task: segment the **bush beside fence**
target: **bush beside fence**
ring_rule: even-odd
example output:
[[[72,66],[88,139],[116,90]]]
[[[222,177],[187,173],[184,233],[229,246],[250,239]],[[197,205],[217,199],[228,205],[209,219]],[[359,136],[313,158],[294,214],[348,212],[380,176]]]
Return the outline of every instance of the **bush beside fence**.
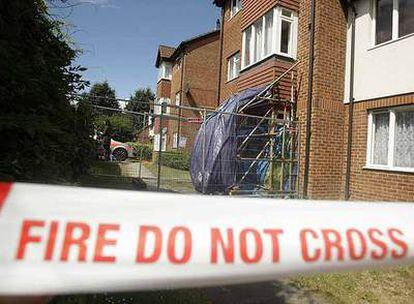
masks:
[[[137,154],[137,157],[141,160],[151,161],[153,157],[153,149],[152,145],[143,145],[136,143],[128,143],[130,146],[134,148]]]

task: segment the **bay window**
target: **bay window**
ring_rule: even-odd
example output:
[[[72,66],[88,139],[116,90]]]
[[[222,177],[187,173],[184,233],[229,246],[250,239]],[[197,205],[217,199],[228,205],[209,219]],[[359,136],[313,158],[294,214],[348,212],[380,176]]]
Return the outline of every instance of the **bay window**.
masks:
[[[410,0],[374,0],[375,5],[374,10],[375,44],[380,44],[388,41],[395,40],[406,35],[414,33],[414,1]]]
[[[368,132],[367,167],[379,169],[414,172],[414,107],[403,107],[399,108],[394,108],[381,111],[374,111],[369,113]]]
[[[172,78],[172,64],[167,62],[163,62],[160,64],[159,71],[158,80],[164,79],[171,80]]]
[[[297,17],[293,12],[280,7],[276,7],[270,11],[258,20],[251,26],[246,29],[243,33],[243,43],[242,64],[243,68],[247,67],[262,60],[267,57],[274,54],[279,54],[290,57],[295,58],[296,54]]]

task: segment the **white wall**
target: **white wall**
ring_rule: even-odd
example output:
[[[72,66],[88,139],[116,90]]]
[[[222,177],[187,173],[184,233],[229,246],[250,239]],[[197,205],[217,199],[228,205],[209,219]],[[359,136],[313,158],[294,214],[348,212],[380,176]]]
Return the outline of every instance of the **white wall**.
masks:
[[[374,46],[374,37],[372,13],[373,1],[369,0],[361,0],[356,2],[357,17],[356,21],[355,60],[355,76],[354,93],[355,101],[359,101],[401,94],[414,92],[414,34],[379,46]],[[348,29],[347,54],[346,77],[345,90],[345,102],[349,102],[349,84],[351,27],[349,24]]]

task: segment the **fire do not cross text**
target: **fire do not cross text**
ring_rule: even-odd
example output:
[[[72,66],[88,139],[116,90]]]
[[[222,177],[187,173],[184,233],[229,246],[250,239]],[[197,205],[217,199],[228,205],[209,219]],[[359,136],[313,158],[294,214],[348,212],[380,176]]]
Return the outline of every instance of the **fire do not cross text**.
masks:
[[[183,226],[178,226],[167,229],[154,225],[138,225],[136,229],[136,238],[130,240],[134,258],[133,262],[137,264],[155,264],[164,256],[170,264],[181,265],[190,263],[196,253],[195,243],[204,242],[204,247],[209,248],[207,264],[225,264],[242,263],[246,264],[265,263],[283,263],[283,245],[292,246],[292,239],[287,239],[286,232],[282,227],[274,228],[258,229],[249,227],[244,228],[214,227],[209,228],[208,237],[202,238],[196,238],[191,228]],[[119,238],[123,232],[120,224],[92,224],[72,221],[68,222],[35,220],[22,220],[15,256],[18,262],[24,263],[34,251],[41,252],[40,259],[45,262],[57,261],[62,263],[71,262],[110,263],[117,263],[117,247]],[[338,261],[358,261],[366,259],[381,260],[388,258],[396,259],[403,259],[408,255],[409,247],[404,233],[400,228],[388,227],[363,229],[349,228],[340,230],[327,227],[322,229],[304,228],[295,233],[297,239],[293,241],[303,262],[308,263]]]

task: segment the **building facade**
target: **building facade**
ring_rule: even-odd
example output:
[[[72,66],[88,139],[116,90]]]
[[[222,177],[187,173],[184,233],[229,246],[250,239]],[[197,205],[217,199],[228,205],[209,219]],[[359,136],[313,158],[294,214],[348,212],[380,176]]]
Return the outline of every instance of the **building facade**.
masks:
[[[219,65],[218,61],[220,45],[220,30],[215,30],[210,32],[190,39],[182,42],[177,48],[169,48],[170,52],[164,57],[158,55],[156,67],[160,70],[160,75],[164,75],[164,70],[168,71],[167,77],[160,77],[157,87],[157,96],[156,103],[154,107],[155,121],[161,121],[159,115],[162,109],[161,105],[165,104],[162,121],[163,128],[161,130],[163,135],[162,148],[163,151],[172,151],[180,149],[188,151],[191,151],[195,137],[200,124],[201,114],[196,108],[206,108],[215,109],[217,105],[217,81]],[[154,150],[159,151],[159,131],[155,126],[154,131]],[[193,108],[195,109],[185,109],[185,107]],[[194,122],[197,126],[193,126]]]
[[[300,4],[299,25],[299,57],[301,61],[299,76],[302,80],[299,90],[298,101],[299,117],[302,123],[301,165],[302,189],[308,197],[326,199],[377,200],[394,201],[414,201],[414,76],[412,72],[414,68],[414,5],[413,1],[397,0],[368,0],[350,1],[328,0],[320,1],[302,0]],[[309,62],[312,52],[314,56],[313,65]],[[311,133],[305,132],[309,122]]]
[[[300,164],[301,196],[320,199],[383,200],[414,201],[414,72],[414,55],[414,2],[405,0],[361,0],[357,1],[323,0],[278,1],[274,0],[217,0],[213,2],[222,9],[221,64],[218,101],[223,102],[232,94],[250,88],[268,84],[295,62],[300,60],[295,81],[298,116],[301,126]],[[290,87],[288,82],[281,87]]]

